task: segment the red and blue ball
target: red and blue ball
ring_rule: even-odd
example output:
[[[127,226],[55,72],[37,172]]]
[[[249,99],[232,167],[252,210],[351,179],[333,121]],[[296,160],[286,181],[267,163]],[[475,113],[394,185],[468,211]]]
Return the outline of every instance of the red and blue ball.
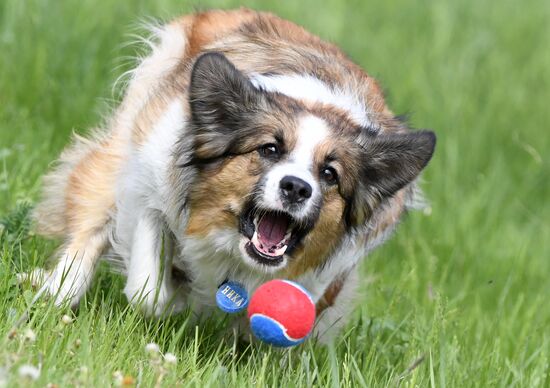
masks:
[[[308,291],[298,284],[287,280],[272,280],[261,285],[251,298],[248,308],[248,315],[252,332],[259,339],[269,344],[279,347],[289,347],[302,343],[311,332],[315,321],[315,305]]]

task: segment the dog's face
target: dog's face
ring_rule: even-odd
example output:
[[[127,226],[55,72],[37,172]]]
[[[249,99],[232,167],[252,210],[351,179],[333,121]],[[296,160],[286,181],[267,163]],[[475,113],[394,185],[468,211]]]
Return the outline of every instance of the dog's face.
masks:
[[[355,124],[344,110],[321,104],[311,104],[258,88],[220,53],[202,55],[196,62],[192,72],[189,93],[191,113],[192,156],[186,165],[192,165],[198,170],[198,179],[191,189],[188,201],[190,211],[189,234],[209,235],[233,231],[243,262],[260,271],[274,272],[284,269],[295,274],[320,265],[350,230],[366,223],[376,206],[415,179],[431,158],[436,139],[431,131],[385,135]]]

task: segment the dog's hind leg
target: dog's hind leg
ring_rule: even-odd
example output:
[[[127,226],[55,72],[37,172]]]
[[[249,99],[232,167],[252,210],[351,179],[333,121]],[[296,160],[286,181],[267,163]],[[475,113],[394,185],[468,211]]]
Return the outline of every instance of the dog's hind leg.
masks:
[[[96,233],[86,236],[82,239],[74,238],[62,249],[58,261],[52,270],[44,274],[42,286],[38,294],[41,294],[45,292],[54,297],[56,305],[61,305],[67,301],[73,307],[77,305],[83,295],[90,286],[98,259],[104,250],[108,240],[108,236],[104,229]]]
[[[67,300],[75,306],[90,284],[94,270],[101,254],[109,243],[113,215],[116,211],[115,204],[115,194],[116,180],[129,151],[130,142],[143,140],[148,135],[150,128],[146,125],[136,125],[137,118],[150,102],[151,98],[161,93],[159,89],[162,80],[176,68],[185,54],[187,41],[185,24],[177,21],[166,26],[155,29],[159,44],[154,45],[152,53],[132,72],[132,77],[123,101],[110,123],[111,128],[105,135],[93,136],[91,140],[76,137],[75,142],[63,154],[56,169],[46,177],[44,187],[45,194],[35,213],[39,234],[52,237],[63,237],[66,242],[56,265],[52,272],[41,271],[47,279],[41,291],[56,295],[57,304]]]
[[[51,271],[34,271],[29,277],[42,273],[40,294],[46,293],[55,297],[56,304],[60,305],[67,301],[72,306],[76,305],[89,286],[101,255],[108,245],[111,225],[111,218],[114,211],[115,197],[114,190],[116,177],[121,163],[121,142],[115,137],[94,140],[78,139],[62,156],[56,169],[45,178],[45,193],[34,214],[40,234],[65,238],[65,243],[57,257],[57,262]]]

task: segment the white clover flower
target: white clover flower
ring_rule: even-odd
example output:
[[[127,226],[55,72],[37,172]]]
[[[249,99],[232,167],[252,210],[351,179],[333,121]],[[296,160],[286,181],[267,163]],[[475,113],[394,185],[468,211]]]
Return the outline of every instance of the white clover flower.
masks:
[[[156,355],[160,353],[160,349],[158,344],[154,343],[148,343],[145,347],[146,354],[147,353],[151,355]]]
[[[27,328],[24,333],[23,336],[25,340],[32,343],[33,341],[34,343],[36,339],[36,335],[35,333],[32,329],[28,328]]]
[[[36,367],[32,365],[28,364],[24,364],[19,367],[18,371],[18,375],[23,378],[27,378],[33,380],[37,380],[40,376],[40,370]]]
[[[63,315],[61,319],[61,322],[66,325],[70,325],[73,321],[73,319],[68,315]]]
[[[177,362],[177,356],[172,353],[169,353],[169,352],[164,355],[164,359],[167,364],[171,364],[175,365]]]
[[[119,386],[122,385],[122,380],[123,382],[124,377],[123,373],[119,370],[118,370],[113,373],[113,378],[115,382],[115,385]]]

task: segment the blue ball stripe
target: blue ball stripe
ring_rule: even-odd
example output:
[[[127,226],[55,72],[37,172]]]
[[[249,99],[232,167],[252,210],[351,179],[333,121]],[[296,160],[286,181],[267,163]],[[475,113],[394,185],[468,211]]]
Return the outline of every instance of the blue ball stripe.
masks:
[[[258,313],[252,315],[250,319],[250,324],[252,331],[257,338],[272,345],[280,347],[287,347],[294,346],[303,342],[307,337],[299,339],[292,338],[287,334],[286,329],[281,323],[267,316]]]

